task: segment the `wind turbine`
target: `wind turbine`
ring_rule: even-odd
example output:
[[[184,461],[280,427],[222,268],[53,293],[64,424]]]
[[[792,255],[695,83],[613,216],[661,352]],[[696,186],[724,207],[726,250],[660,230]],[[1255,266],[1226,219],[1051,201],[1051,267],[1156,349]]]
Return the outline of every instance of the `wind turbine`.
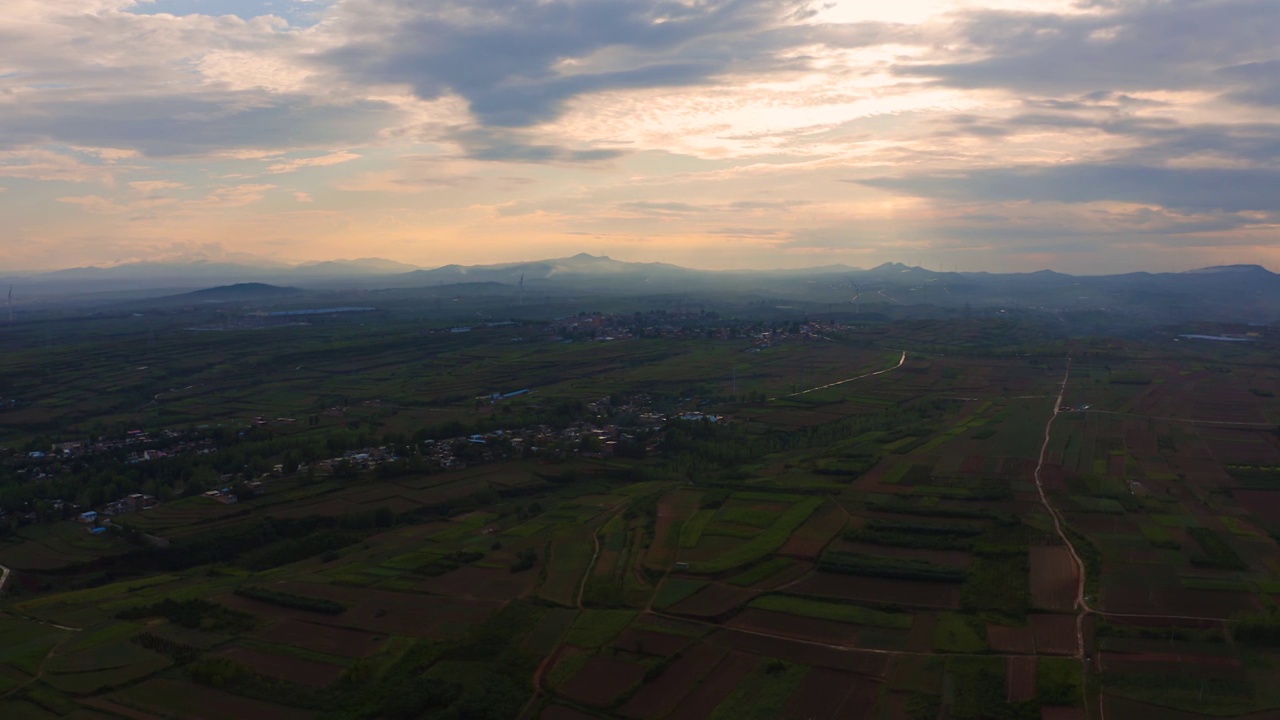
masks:
[[[12,307],[13,287],[12,283],[9,289],[7,301],[8,319],[8,323],[11,324],[13,323],[13,311]]]
[[[853,288],[854,294],[852,301],[854,305],[854,309],[855,315],[857,312],[857,303],[860,292],[857,284],[850,278],[846,278],[848,283]]]
[[[519,306],[523,306],[524,290],[524,274],[522,271],[519,281]]]

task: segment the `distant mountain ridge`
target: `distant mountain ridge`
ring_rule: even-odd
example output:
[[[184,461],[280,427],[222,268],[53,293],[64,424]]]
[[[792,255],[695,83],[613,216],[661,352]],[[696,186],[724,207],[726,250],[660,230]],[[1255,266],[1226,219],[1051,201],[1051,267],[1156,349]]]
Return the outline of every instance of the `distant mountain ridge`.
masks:
[[[448,286],[463,294],[509,295],[515,303],[555,297],[655,296],[664,295],[733,298],[737,302],[784,305],[794,301],[860,312],[871,306],[937,308],[996,307],[1031,308],[1046,312],[1089,312],[1168,320],[1179,318],[1228,319],[1249,322],[1280,322],[1280,276],[1259,265],[1224,265],[1179,272],[1078,276],[1047,270],[1020,273],[942,272],[896,262],[865,269],[836,265],[797,269],[706,271],[666,263],[630,262],[583,253],[569,257],[482,265],[449,265],[425,269],[376,258],[331,261],[298,266],[252,265],[213,262],[179,263],[135,263],[106,268],[80,268],[0,280],[15,286],[19,304],[26,298],[48,301],[103,292],[190,302],[228,300],[265,302],[303,291],[375,291],[388,289],[437,292]]]
[[[475,282],[475,277],[525,275],[527,279],[552,277],[558,274],[604,274],[673,273],[689,275],[811,275],[846,273],[883,275],[897,273],[943,276],[1034,276],[1078,279],[1144,275],[1178,275],[1241,274],[1276,277],[1275,273],[1260,265],[1248,264],[1213,266],[1174,273],[1135,272],[1112,275],[1071,275],[1047,269],[1030,272],[1001,273],[986,271],[944,272],[889,261],[868,269],[839,264],[789,269],[740,269],[719,271],[692,269],[668,263],[619,261],[607,256],[596,256],[584,252],[571,257],[477,265],[452,264],[430,268],[379,258],[340,259],[289,265],[272,262],[257,264],[206,261],[180,262],[134,262],[111,266],[88,266],[37,273],[14,274],[15,278],[58,280],[122,278],[138,279],[171,277],[241,277],[247,278],[284,277],[404,276],[429,280],[457,278]]]
[[[285,287],[263,283],[250,282],[207,288],[173,296],[165,299],[181,300],[186,299],[207,302],[257,300],[265,300],[302,294],[306,291],[292,287]]]

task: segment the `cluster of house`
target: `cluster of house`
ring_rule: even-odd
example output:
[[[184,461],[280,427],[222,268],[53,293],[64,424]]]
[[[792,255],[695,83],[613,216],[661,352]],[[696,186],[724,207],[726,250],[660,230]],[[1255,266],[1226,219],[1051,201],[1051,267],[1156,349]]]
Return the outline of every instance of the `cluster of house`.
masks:
[[[109,516],[135,512],[153,507],[159,504],[158,499],[152,495],[139,493],[133,493],[115,501],[106,504],[101,512]]]
[[[616,340],[637,337],[657,337],[673,339],[720,339],[745,338],[750,340],[753,348],[766,348],[781,342],[799,340],[830,340],[829,333],[850,329],[844,324],[828,321],[804,321],[784,325],[756,324],[744,324],[737,320],[726,320],[713,313],[691,312],[676,313],[652,312],[627,314],[588,313],[556,319],[549,327],[548,332],[563,337],[587,337],[599,341]]]
[[[87,530],[92,534],[103,534],[111,523],[110,518],[121,515],[141,511],[160,504],[157,498],[149,494],[133,493],[117,500],[107,503],[97,510],[89,510],[81,513],[75,518],[79,522],[87,526]]]
[[[764,349],[781,343],[795,341],[831,341],[830,333],[849,329],[848,326],[833,322],[810,321],[802,323],[796,323],[789,326],[764,328],[753,327],[746,330],[746,336],[750,338],[752,349]]]
[[[448,470],[465,468],[468,464],[497,461],[522,456],[561,458],[576,454],[588,457],[608,457],[613,455],[620,442],[634,441],[639,433],[645,432],[650,438],[646,445],[646,452],[656,452],[662,427],[671,419],[717,422],[721,420],[720,416],[694,411],[685,411],[670,415],[648,410],[648,396],[638,396],[614,404],[609,397],[587,403],[585,409],[595,419],[576,421],[561,429],[540,425],[514,429],[499,429],[488,432],[437,440],[426,440],[420,452],[435,467]],[[367,471],[400,459],[393,449],[383,446],[349,451],[340,456],[300,466],[299,471],[313,470],[328,475],[342,463],[358,471]],[[485,398],[495,402],[527,394],[529,389],[506,393],[495,393]],[[609,415],[627,414],[636,419],[624,426],[607,420]]]
[[[204,493],[204,496],[220,503],[229,505],[238,503],[239,499],[229,486],[218,489],[210,490]]]
[[[638,437],[648,437],[643,450],[648,454],[656,451],[663,427],[670,419],[717,422],[722,418],[693,410],[681,410],[670,414],[653,410],[650,396],[640,394],[622,398],[602,398],[586,403],[583,418],[560,429],[541,425],[426,441],[420,451],[430,464],[441,469],[460,469],[475,463],[498,461],[522,456],[564,458],[573,455],[608,457],[614,455],[620,443],[634,443]],[[19,472],[36,471],[43,478],[44,469],[57,473],[61,460],[83,454],[129,447],[134,449],[125,457],[129,463],[189,453],[205,454],[216,451],[215,441],[196,432],[164,431],[155,434],[133,429],[120,438],[90,442],[70,442],[57,444],[39,458],[19,457],[5,461],[21,465]],[[302,465],[297,470],[331,474],[342,464],[361,473],[401,459],[394,449],[383,446],[345,452],[342,456]],[[113,516],[145,510],[160,503],[153,495],[134,493],[77,515],[91,532],[101,532]],[[228,485],[204,493],[210,500],[229,505],[241,501],[230,484],[234,477],[227,474],[220,479]],[[532,390],[522,389],[485,396],[495,403],[529,394]],[[63,513],[79,510],[78,506],[56,499],[53,508]],[[262,492],[261,478],[247,483],[255,492]],[[279,476],[285,471],[277,464],[272,475]],[[291,418],[277,418],[278,422],[292,422]],[[36,522],[35,512],[26,519]],[[265,417],[254,418],[261,425]]]
[[[135,463],[184,454],[206,454],[217,450],[213,440],[202,435],[176,430],[166,430],[154,434],[138,429],[128,431],[121,437],[88,441],[70,441],[53,444],[47,451],[29,451],[25,456],[28,461],[49,461],[84,457],[126,449],[131,451],[125,456],[126,462]],[[139,446],[153,445],[147,449]]]

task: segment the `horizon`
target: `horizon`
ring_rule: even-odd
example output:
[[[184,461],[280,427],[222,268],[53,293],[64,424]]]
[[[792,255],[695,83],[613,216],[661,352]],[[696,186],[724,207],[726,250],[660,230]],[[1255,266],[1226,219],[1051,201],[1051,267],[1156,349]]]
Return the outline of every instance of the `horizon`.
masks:
[[[18,0],[0,19],[0,34],[10,38],[0,70],[0,267],[12,271],[193,260],[298,263],[372,255],[422,267],[520,262],[519,257],[567,257],[577,252],[710,270],[879,265],[889,261],[958,271],[1100,273],[1183,271],[1228,263],[1280,267],[1280,125],[1277,121],[1280,14],[1265,0],[905,0],[890,7],[852,0],[818,4],[801,1],[446,0],[421,7],[390,0]]]
[[[1071,272],[1049,267],[1026,270],[957,270],[933,267],[896,260],[890,260],[864,267],[839,262],[780,268],[741,267],[713,268],[645,260],[629,260],[582,251],[572,255],[474,264],[447,263],[436,265],[419,265],[382,257],[332,258],[285,263],[281,262],[257,266],[265,272],[277,271],[285,273],[320,265],[355,265],[361,263],[388,263],[408,268],[374,272],[369,275],[390,277],[415,272],[428,272],[451,267],[473,268],[508,267],[580,259],[603,260],[632,265],[664,265],[692,271],[729,274],[801,271],[816,271],[832,268],[853,272],[869,272],[888,267],[901,267],[905,270],[920,270],[933,273],[1035,274],[1048,272],[1077,277],[1105,277],[1132,274],[1169,274],[1192,273],[1207,270],[1256,267],[1274,274],[1280,273],[1263,263],[1237,263],[1229,262],[1179,269],[1140,269],[1109,272]],[[13,280],[23,277],[36,277],[75,270],[110,270],[122,268],[145,268],[149,266],[172,268],[211,266],[250,267],[254,260],[197,259],[182,261],[149,260],[130,261],[114,264],[75,266],[48,269],[11,272],[0,277]],[[266,258],[258,258],[256,262],[261,263]]]

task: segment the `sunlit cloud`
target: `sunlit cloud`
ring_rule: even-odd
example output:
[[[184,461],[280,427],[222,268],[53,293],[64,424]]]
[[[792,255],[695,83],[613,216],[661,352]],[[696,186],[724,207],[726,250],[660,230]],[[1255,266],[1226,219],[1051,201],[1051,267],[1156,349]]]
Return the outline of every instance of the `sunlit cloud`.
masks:
[[[0,18],[0,209],[14,230],[0,245],[0,265],[16,268],[181,256],[183,244],[291,261],[374,254],[423,265],[495,261],[586,251],[705,267],[766,267],[903,260],[982,269],[1138,270],[1153,252],[1199,259],[1221,246],[1240,259],[1274,262],[1280,91],[1280,17],[1272,0],[903,0],[895,2],[768,0],[441,0],[341,0],[301,4],[219,0],[190,4],[167,0],[13,0]]]
[[[271,174],[290,173],[304,168],[323,167],[351,161],[361,158],[359,154],[344,151],[316,157],[296,159],[273,164],[266,168],[266,172]]]

